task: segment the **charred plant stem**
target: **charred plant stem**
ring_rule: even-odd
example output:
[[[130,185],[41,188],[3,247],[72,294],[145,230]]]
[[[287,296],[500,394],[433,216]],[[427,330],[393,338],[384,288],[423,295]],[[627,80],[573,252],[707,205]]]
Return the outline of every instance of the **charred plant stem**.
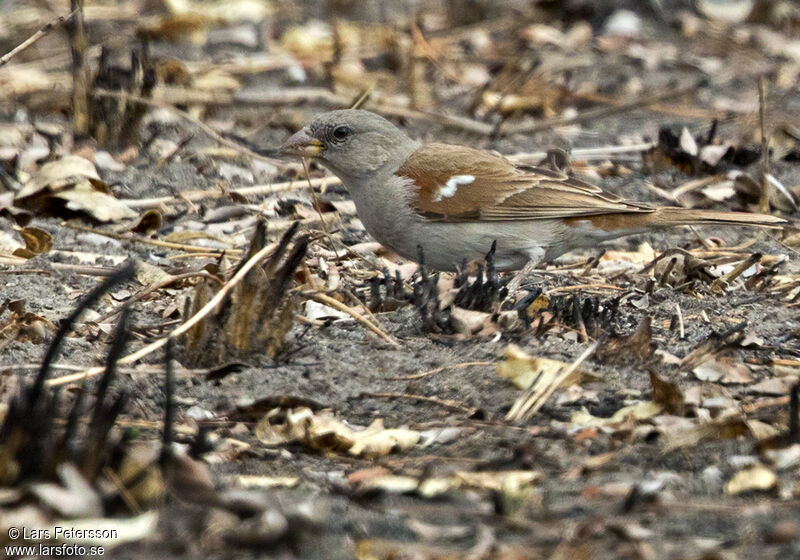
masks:
[[[84,298],[66,319],[62,321],[56,334],[47,351],[38,374],[30,391],[29,405],[31,409],[35,406],[49,374],[51,364],[56,355],[60,350],[64,339],[82,312],[98,301],[102,295],[106,293],[114,286],[133,277],[134,269],[133,264],[129,263],[122,267],[96,287]]]

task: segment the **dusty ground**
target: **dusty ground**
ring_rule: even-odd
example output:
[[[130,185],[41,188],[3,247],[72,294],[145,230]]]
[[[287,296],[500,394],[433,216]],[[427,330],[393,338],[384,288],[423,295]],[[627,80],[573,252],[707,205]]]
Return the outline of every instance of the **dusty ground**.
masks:
[[[754,253],[787,259],[775,273],[796,280],[800,261],[780,232],[686,228],[616,242],[617,261],[584,271],[585,263],[601,251],[577,252],[531,276],[514,301],[537,289],[597,298],[604,307],[620,297],[619,309],[584,341],[572,320],[556,319],[554,327],[536,336],[534,329],[497,330],[486,336],[427,332],[414,305],[375,314],[375,320],[399,345],[388,344],[351,319],[313,327],[296,321],[287,338],[288,359],[276,362],[256,351],[234,359],[247,365],[215,382],[192,370],[178,368],[176,396],[180,442],[205,421],[219,447],[206,458],[219,485],[237,486],[239,475],[298,478],[293,487],[268,491],[278,510],[307,502],[315,521],[294,521],[276,543],[248,545],[228,513],[168,496],[160,505],[156,531],[105,555],[122,558],[746,558],[800,558],[799,460],[777,458],[757,447],[758,441],[788,429],[788,395],[760,382],[798,373],[800,319],[794,302],[772,284],[749,288],[741,277],[719,292],[703,281],[686,290],[652,282],[635,253],[645,241],[658,253],[678,246],[714,262],[740,262]],[[394,119],[414,137],[472,145],[511,154],[559,146],[575,150],[655,140],[662,126],[703,135],[721,112],[717,140],[737,147],[758,148],[756,71],[764,68],[770,82],[770,122],[797,126],[798,86],[783,87],[775,80],[790,65],[785,54],[759,52],[757,39],[725,49],[724,34],[702,17],[700,36],[687,37],[676,12],[658,16],[643,8],[638,14],[646,30],[616,45],[602,33],[606,14],[596,13],[593,46],[574,54],[570,45],[518,45],[517,55],[536,59],[538,50],[551,79],[551,57],[578,60],[569,72],[569,85],[594,84],[596,94],[624,101],[706,79],[691,94],[540,132],[500,135],[474,134],[418,118]],[[120,170],[98,169],[117,199],[175,196],[163,207],[164,225],[145,239],[165,239],[175,231],[196,230],[240,241],[251,234],[252,221],[220,226],[204,219],[220,208],[258,203],[277,225],[269,240],[275,240],[291,218],[307,219],[305,229],[318,230],[307,188],[274,195],[206,199],[191,205],[180,202],[180,192],[286,181],[286,171],[254,175],[248,157],[210,153],[215,143],[188,122],[153,111],[146,118],[137,154]],[[50,267],[52,262],[79,264],[77,253],[94,253],[91,266],[109,268],[118,263],[101,256],[141,259],[173,273],[198,269],[215,258],[173,258],[187,253],[136,241],[123,228],[36,214],[31,224],[53,234],[54,248],[19,265],[1,265],[2,300],[24,300],[26,310],[56,323],[98,282],[97,277]],[[268,408],[248,417],[235,416],[238,407],[281,395],[309,399],[351,424],[365,426],[380,418],[386,427],[419,430],[454,428],[442,440],[373,458],[312,449],[299,442],[272,447],[260,443],[254,426]],[[556,392],[531,420],[515,425],[504,418],[522,391],[498,376],[496,363],[511,342],[531,355],[572,363],[596,337],[601,347],[581,366],[596,378]],[[246,104],[235,102],[205,106],[200,119],[257,149],[274,149],[295,127],[332,106],[327,103]],[[655,172],[635,152],[596,160],[573,159],[574,169],[610,192],[638,200],[668,205],[662,194],[710,173],[687,174],[671,165]],[[538,473],[521,489],[480,484],[427,498],[417,492],[363,491],[364,483],[392,473],[424,481],[462,471],[492,473],[519,470]],[[132,368],[114,382],[132,394],[120,422],[143,421],[136,440],[157,440],[164,404],[162,375]],[[134,305],[131,351],[169,331],[162,324],[179,316],[163,311],[192,292],[188,285],[158,291]],[[714,334],[744,322],[746,339],[713,349],[728,374],[737,365],[744,377],[704,380],[679,360]],[[44,354],[44,342],[9,340],[2,349],[0,399],[8,404],[17,386]],[[654,400],[650,371],[681,391],[680,409],[602,424],[574,419],[576,411],[607,419],[624,406]],[[424,71],[435,101],[424,110],[481,119],[469,110],[476,94],[436,72],[447,56]],[[102,364],[109,329],[92,323],[67,341],[57,361],[86,367]],[[243,47],[220,42],[198,47],[155,40],[152,56],[195,61],[223,60]],[[365,278],[378,272],[368,261],[328,262],[341,272],[341,284],[332,294],[350,306],[345,290],[366,296]],[[284,91],[297,86],[284,69],[239,75],[239,94]],[[711,430],[703,440],[674,445],[680,435],[721,418],[761,422],[770,432]],[[656,354],[638,359],[632,347],[613,350],[614,338],[630,334],[649,317]],[[734,493],[725,484],[757,463],[777,477],[768,487]],[[370,240],[354,216],[344,211],[333,224],[338,248]],[[499,18],[521,13],[510,4],[463,28],[466,32],[499,20],[497,44],[521,31]],[[800,186],[797,158],[775,158],[771,172],[788,188]],[[756,210],[754,201],[733,193],[718,202],[698,196],[687,202],[722,209]],[[329,278],[318,266],[330,245],[324,237],[311,245],[308,263],[320,286]],[[95,306],[101,315],[144,288],[132,281]],[[308,16],[282,6],[272,22],[275,35]],[[133,26],[126,22],[90,26],[91,45]],[[304,58],[309,75],[304,87],[329,85],[320,64]],[[767,29],[786,39],[791,34],[769,22],[738,25],[739,32]],[[562,103],[580,113],[609,105],[571,98]],[[336,185],[316,194],[322,201],[346,201],[346,191]],[[68,127],[65,119],[33,107],[29,117]],[[151,138],[170,145],[189,139],[167,162]],[[569,30],[573,16],[552,14],[540,23]],[[716,171],[738,170],[758,178],[758,161],[745,165],[728,164]],[[535,111],[510,117],[509,122],[536,122],[546,117]],[[398,379],[471,361],[482,365],[448,368],[414,379]],[[161,366],[163,354],[156,351],[139,365]],[[775,445],[789,457],[795,448],[785,442]],[[433,38],[456,34],[446,28],[430,33]],[[270,201],[286,200],[279,216]],[[683,336],[674,316],[681,309]],[[233,452],[229,438],[244,444]],[[11,104],[2,117],[12,123]],[[102,235],[122,231],[123,240]],[[553,118],[565,110],[557,101]],[[200,239],[213,248],[227,245]],[[12,104],[25,109],[25,97]]]

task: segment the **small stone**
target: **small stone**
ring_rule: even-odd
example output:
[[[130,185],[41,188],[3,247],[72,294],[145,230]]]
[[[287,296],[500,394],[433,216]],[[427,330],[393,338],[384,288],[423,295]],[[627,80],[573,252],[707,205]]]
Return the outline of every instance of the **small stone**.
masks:
[[[796,523],[791,521],[783,521],[777,523],[772,527],[764,532],[764,542],[768,544],[787,544],[795,542],[800,534],[800,529]]]

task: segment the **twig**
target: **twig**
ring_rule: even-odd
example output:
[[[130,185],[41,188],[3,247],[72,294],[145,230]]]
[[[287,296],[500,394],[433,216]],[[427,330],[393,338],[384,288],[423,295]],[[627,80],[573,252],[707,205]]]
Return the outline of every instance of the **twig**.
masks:
[[[423,372],[412,375],[388,378],[389,381],[402,381],[419,379],[450,369],[460,369],[468,367],[477,366],[492,365],[496,362],[486,361],[476,361],[472,362],[467,362],[442,366]]]
[[[367,87],[359,97],[355,101],[351,107],[351,109],[358,109],[367,101],[374,90],[375,86],[375,83],[373,83],[368,87]]]
[[[769,181],[768,179],[770,171],[769,138],[767,134],[766,117],[766,79],[762,74],[758,81],[759,109],[759,122],[760,126],[762,158],[761,181],[760,212],[765,213],[769,213]]]
[[[358,397],[375,398],[398,399],[406,399],[435,404],[449,409],[471,415],[475,413],[475,409],[463,406],[453,401],[441,399],[434,397],[404,393],[383,393],[361,392]]]
[[[147,106],[169,110],[200,130],[218,143],[228,147],[251,158],[268,163],[282,169],[286,167],[285,163],[275,159],[259,154],[240,144],[221,135],[208,125],[197,119],[187,112],[165,103],[155,100],[130,94],[126,92],[98,89],[93,92],[93,97],[107,97],[124,100],[128,102],[141,104]]]
[[[223,253],[237,255],[242,253],[241,249],[229,248],[214,250],[208,247],[204,247],[174,242],[146,238],[123,233],[118,233],[89,227],[73,223],[68,223],[64,226],[74,230],[88,232],[119,240],[161,247],[193,253],[207,253],[212,252],[216,255]]]
[[[65,23],[71,20],[77,12],[77,8],[65,16],[61,16],[47,23],[27,39],[0,58],[0,67],[4,66],[14,57],[54,30],[59,28]]]
[[[175,275],[151,285],[129,298],[125,303],[98,318],[91,321],[98,324],[105,322],[119,313],[123,308],[143,299],[153,292],[166,287],[177,282],[196,277],[206,278],[216,282],[221,285],[225,284],[217,277],[204,270]]]
[[[684,321],[683,320],[682,311],[680,305],[676,301],[676,311],[678,319],[679,329],[679,338],[682,339],[685,337]]]
[[[599,341],[596,341],[581,354],[573,363],[557,376],[545,387],[539,387],[535,382],[527,392],[517,400],[509,411],[506,416],[506,420],[514,422],[526,421],[534,415],[544,404],[558,387],[587,359],[592,355],[599,345]]]
[[[580,284],[568,286],[562,286],[551,289],[545,292],[545,295],[552,295],[576,291],[593,289],[617,291],[625,291],[625,289],[614,285],[601,283],[591,283],[589,284]]]
[[[303,169],[312,200],[312,204],[320,219],[320,226],[330,245],[330,249],[334,254],[337,261],[340,259],[339,255],[336,249],[335,244],[331,236],[324,218],[318,199],[311,183],[309,168],[306,158],[301,158]]]
[[[108,267],[95,267],[83,265],[76,265],[65,263],[51,262],[47,265],[54,270],[66,271],[89,276],[97,276],[102,277],[114,275],[115,269]],[[0,270],[0,274],[43,274],[48,275],[52,273],[52,270],[40,269],[9,269],[5,270]],[[24,265],[24,261],[19,263]]]
[[[123,357],[117,361],[117,365],[125,365],[134,363],[164,346],[168,339],[180,337],[201,321],[221,303],[232,289],[241,282],[248,272],[262,261],[271,255],[277,246],[276,242],[263,248],[252,256],[248,261],[243,264],[232,278],[194,315],[181,325],[172,331],[165,337],[160,338],[136,351]],[[87,378],[96,376],[105,372],[105,367],[100,366],[87,369],[77,373],[48,380],[47,385],[52,386],[57,386],[75,382]]]
[[[573,124],[578,124],[611,116],[647,106],[662,101],[682,96],[694,92],[700,87],[701,83],[691,85],[643,97],[630,102],[611,107],[606,107],[584,112],[573,117],[551,119],[536,123],[520,123],[513,125],[502,126],[498,132],[502,135],[536,132]]]
[[[652,142],[627,145],[604,146],[592,148],[580,148],[574,149],[569,152],[570,157],[574,159],[610,159],[610,156],[618,154],[634,153],[646,151],[654,147],[656,144]],[[537,163],[544,159],[547,155],[547,151],[539,151],[535,152],[520,152],[504,156],[513,162],[526,163],[534,162]]]
[[[259,90],[257,93],[251,90],[234,96],[232,102],[256,105],[283,105],[303,103],[317,103],[337,107],[351,107],[352,99],[346,96],[334,93],[324,88],[293,88],[284,90],[275,91]],[[434,123],[445,127],[488,136],[492,134],[494,127],[490,124],[463,117],[421,111],[393,105],[366,102],[363,108],[389,117],[400,118]]]
[[[401,345],[368,319],[354,309],[323,293],[311,291],[313,292],[303,292],[303,295],[307,296],[316,301],[348,314],[382,339],[397,347]]]
[[[82,137],[88,134],[90,126],[89,99],[91,85],[90,83],[87,56],[87,42],[84,28],[83,7],[83,0],[71,0],[71,6],[73,15],[66,27],[69,38],[69,43],[72,60],[72,92],[71,96],[72,106],[73,137]]]
[[[185,191],[181,193],[181,199],[171,196],[136,199],[124,199],[121,201],[130,208],[157,208],[164,204],[183,202],[191,202],[208,199],[225,198],[229,193],[238,194],[242,196],[264,194],[270,194],[321,186],[331,186],[340,184],[340,180],[335,177],[322,177],[309,180],[308,184],[302,181],[290,181],[272,184],[258,185],[234,189],[224,192],[217,188],[213,189]]]
[[[669,193],[673,200],[678,201],[678,198],[687,193],[702,187],[719,182],[725,178],[725,174],[718,174],[688,181],[677,187],[671,191]]]

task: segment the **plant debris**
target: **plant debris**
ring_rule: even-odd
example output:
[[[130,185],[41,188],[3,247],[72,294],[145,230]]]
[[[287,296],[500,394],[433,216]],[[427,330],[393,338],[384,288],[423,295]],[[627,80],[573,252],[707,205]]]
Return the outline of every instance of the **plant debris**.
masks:
[[[348,559],[791,558],[799,543],[800,387],[800,232],[800,123],[797,118],[800,12],[790,0],[634,2],[620,0],[395,2],[204,0],[70,2],[61,6],[13,0],[0,26],[0,546],[53,546],[37,555],[4,549],[5,556],[82,556],[147,557]],[[531,262],[522,274],[497,272],[495,249],[517,241],[486,239],[485,257],[444,271],[393,254],[366,233],[348,188],[317,162],[276,159],[276,147],[320,112],[351,107],[377,112],[421,142],[443,142],[498,152],[518,164],[544,167],[648,205],[773,214],[788,221],[782,231],[700,226],[661,230],[572,250],[552,261]],[[98,538],[54,534],[57,527],[105,532]],[[11,527],[30,531],[15,539]]]

